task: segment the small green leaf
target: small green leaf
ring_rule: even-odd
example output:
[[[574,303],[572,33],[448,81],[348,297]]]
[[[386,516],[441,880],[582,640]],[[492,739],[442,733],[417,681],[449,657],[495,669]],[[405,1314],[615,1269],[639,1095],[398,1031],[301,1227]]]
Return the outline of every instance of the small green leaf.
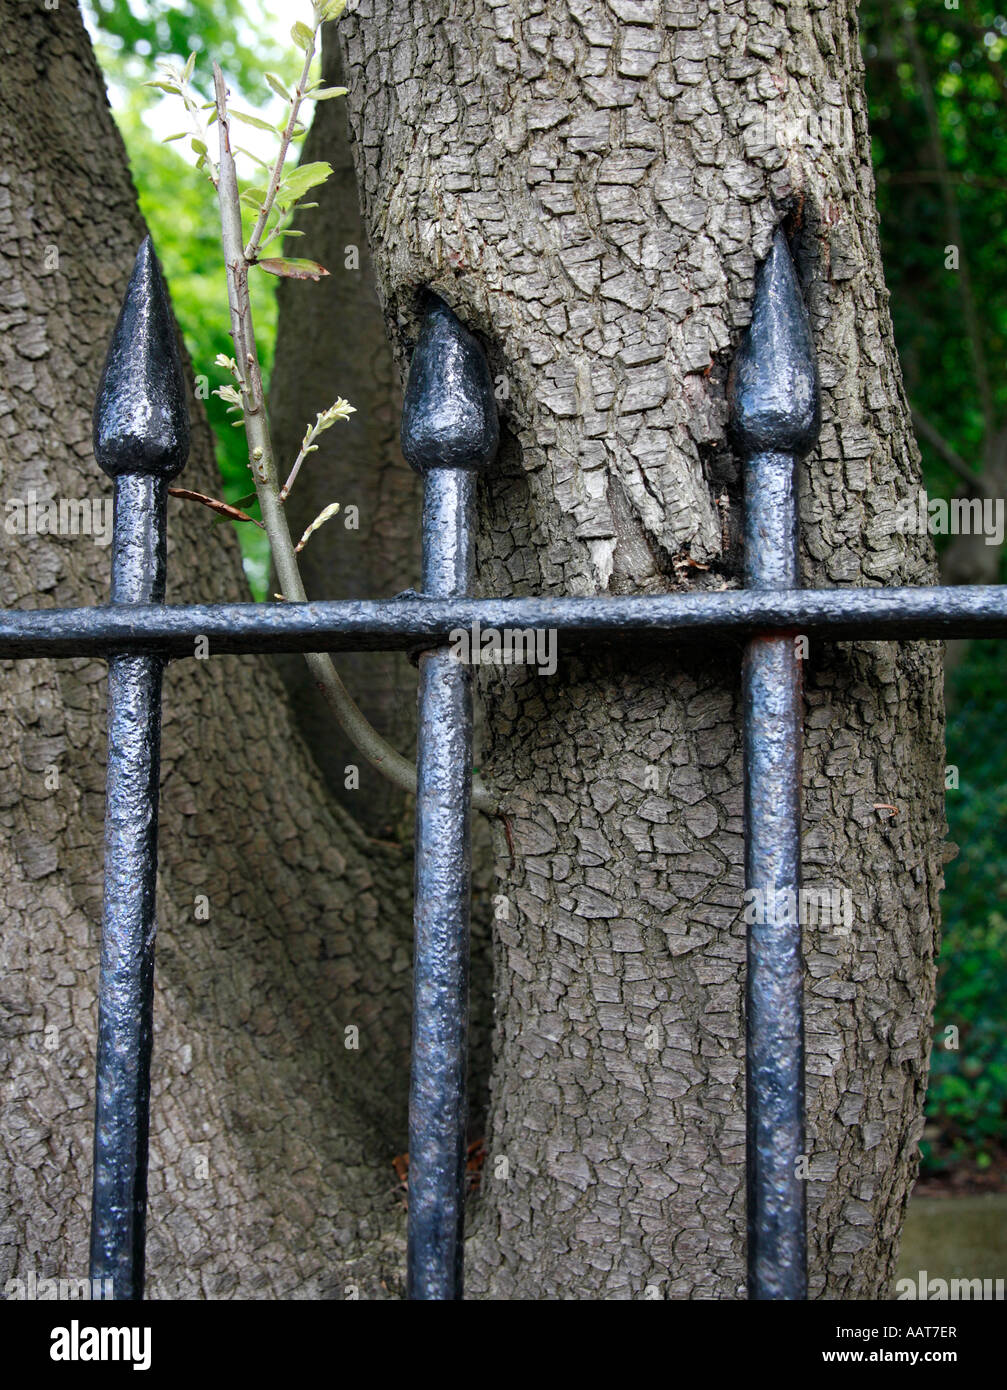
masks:
[[[291,37],[296,45],[304,51],[307,52],[314,42],[314,34],[312,30],[302,22],[298,21],[293,26],[291,30]]]
[[[230,115],[236,119],[257,128],[273,133],[274,129],[273,125],[257,116],[231,108]]]
[[[330,87],[319,89],[305,94],[313,100],[320,101],[345,96],[349,90],[344,87]]]
[[[202,157],[207,156],[207,147],[203,141],[194,137],[191,142],[191,147],[194,153]]]
[[[183,78],[185,82],[189,82],[192,77],[196,60],[196,51],[192,50],[186,62],[183,72]]]
[[[325,182],[333,171],[330,163],[323,161],[318,161],[296,166],[280,183],[277,200],[281,207],[290,207],[312,188]]]
[[[231,502],[230,505],[240,509],[246,509],[257,501],[257,493],[254,491]]]
[[[233,148],[236,153],[240,153],[251,159],[261,167],[266,170],[270,170],[272,166],[253,152],[244,147],[236,145]]]
[[[185,131],[177,133],[162,138],[162,143],[167,143],[181,139],[187,138],[191,132]]]
[[[268,84],[276,94],[288,101],[291,101],[291,95],[281,79],[273,73],[267,72],[265,76]]]
[[[272,275],[288,278],[317,281],[324,276],[328,276],[329,272],[315,261],[296,258],[266,258],[255,263]]]

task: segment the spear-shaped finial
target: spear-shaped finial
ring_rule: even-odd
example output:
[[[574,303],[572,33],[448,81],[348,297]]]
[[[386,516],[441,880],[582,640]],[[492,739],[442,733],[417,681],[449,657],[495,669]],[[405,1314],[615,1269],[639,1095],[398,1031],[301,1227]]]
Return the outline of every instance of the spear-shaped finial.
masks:
[[[420,336],[411,361],[402,417],[401,442],[404,457],[419,472],[437,468],[478,470],[486,468],[494,458],[500,441],[497,409],[487,360],[480,344],[441,299],[430,292]]]
[[[801,458],[816,442],[820,425],[820,397],[816,355],[808,317],[788,243],[782,228],[777,228],[770,253],[757,272],[752,321],[732,365],[728,390],[732,432],[739,449],[746,456],[768,452],[784,453]]]
[[[179,473],[186,463],[189,447],[189,421],[182,370],[166,286],[149,236],[141,243],[111,341],[99,389],[93,419],[94,456],[104,471],[113,477],[125,474],[146,474],[168,479]]]

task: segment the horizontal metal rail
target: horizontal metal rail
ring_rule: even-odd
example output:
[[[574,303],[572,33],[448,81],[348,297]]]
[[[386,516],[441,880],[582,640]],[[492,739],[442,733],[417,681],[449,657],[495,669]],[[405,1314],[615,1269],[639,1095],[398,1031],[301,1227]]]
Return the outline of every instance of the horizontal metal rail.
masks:
[[[556,629],[572,644],[641,639],[686,641],[718,634],[743,640],[758,632],[790,632],[831,640],[926,640],[1007,636],[1007,586],[918,587],[761,591],[740,590],[624,597],[430,598],[419,596],[386,600],[323,601],[295,604],[168,605],[41,610],[0,611],[0,660],[155,652],[175,659],[193,655],[196,638],[207,637],[211,653],[410,650],[446,644],[454,629]]]

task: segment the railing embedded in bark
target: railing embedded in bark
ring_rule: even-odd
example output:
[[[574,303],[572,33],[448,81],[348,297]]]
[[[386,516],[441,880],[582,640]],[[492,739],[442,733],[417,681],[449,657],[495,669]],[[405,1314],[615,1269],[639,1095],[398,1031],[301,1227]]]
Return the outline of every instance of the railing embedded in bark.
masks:
[[[802,1299],[807,1293],[804,1185],[797,1166],[804,1151],[801,927],[788,904],[800,889],[801,689],[794,634],[831,640],[1007,636],[1007,587],[801,590],[799,578],[795,465],[816,440],[820,405],[812,336],[787,242],[779,230],[757,278],[752,324],[737,355],[729,392],[734,440],[745,463],[745,590],[640,597],[472,598],[477,478],[494,461],[499,428],[483,349],[442,301],[430,295],[410,374],[403,420],[403,452],[424,475],[423,593],[384,601],[165,606],[165,489],[185,461],[189,436],[182,378],[165,288],[149,239],[140,249],[110,350],[95,415],[95,455],[116,482],[111,604],[95,609],[0,612],[0,658],[101,656],[109,661],[109,732],[91,1252],[92,1278],[112,1279],[115,1298],[140,1298],[143,1290],[154,948],[161,677],[165,661],[192,654],[194,638],[205,637],[215,653],[418,649],[420,660],[413,1043],[409,1128],[408,1291],[413,1299],[461,1298],[463,1265],[472,732],[471,670],[448,649],[451,633],[475,628],[555,631],[570,649],[620,641],[652,644],[742,636],[747,886],[768,908],[749,930],[746,1004],[749,1299]]]

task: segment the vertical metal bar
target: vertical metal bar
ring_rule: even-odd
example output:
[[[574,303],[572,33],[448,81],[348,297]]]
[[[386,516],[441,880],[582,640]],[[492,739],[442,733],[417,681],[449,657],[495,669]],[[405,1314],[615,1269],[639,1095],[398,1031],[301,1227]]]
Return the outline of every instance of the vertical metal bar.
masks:
[[[411,1298],[460,1298],[463,1285],[462,1254],[465,1164],[469,925],[471,882],[470,819],[472,748],[472,670],[442,649],[420,655],[416,829],[414,1003],[410,1105],[409,1274]],[[466,593],[471,585],[471,540],[475,475],[469,471],[433,469],[426,474],[424,516],[424,593],[439,598]]]
[[[111,1279],[114,1299],[140,1299],[143,1293],[152,1028],[162,657],[121,655],[110,659],[108,683],[108,744],[102,944],[100,968],[90,1272],[92,1279]],[[167,480],[183,467],[188,451],[188,424],[181,370],[167,296],[149,238],[141,246],[112,341],[96,405],[94,437],[96,460],[115,479],[111,603],[161,603],[165,588]]]
[[[801,763],[802,721],[801,672],[793,634],[755,637],[746,646],[743,669],[747,921],[746,1042],[748,1297],[757,1301],[807,1298],[805,1182],[797,1164],[804,1150],[803,972],[800,911]],[[733,433],[745,460],[745,572],[747,586],[761,591],[799,587],[795,462],[814,445],[819,425],[819,392],[813,340],[786,238],[778,229],[770,255],[758,271],[752,322],[733,367],[730,389]]]
[[[470,817],[472,752],[472,670],[443,647],[420,656],[415,877],[414,1003],[409,1121],[408,1297],[415,1300],[460,1300],[463,1291],[469,931],[471,891]],[[498,445],[498,426],[488,367],[481,347],[440,300],[431,295],[413,360],[403,410],[402,441],[404,456],[424,474],[423,549],[423,591],[431,597],[455,597],[470,592],[474,569],[475,470],[489,466]]]
[[[746,847],[746,888],[756,891],[754,920],[749,924],[746,987],[747,1173],[749,1298],[802,1299],[806,1297],[805,1183],[798,1174],[797,1160],[804,1149],[803,972],[799,915],[802,721],[801,676],[793,636],[756,637],[746,645],[743,668]],[[746,580],[752,588],[782,587],[777,581],[784,557],[770,548],[767,533],[787,522],[786,480],[793,481],[794,459],[786,454],[756,454],[746,466],[746,544],[762,542],[746,565]]]

